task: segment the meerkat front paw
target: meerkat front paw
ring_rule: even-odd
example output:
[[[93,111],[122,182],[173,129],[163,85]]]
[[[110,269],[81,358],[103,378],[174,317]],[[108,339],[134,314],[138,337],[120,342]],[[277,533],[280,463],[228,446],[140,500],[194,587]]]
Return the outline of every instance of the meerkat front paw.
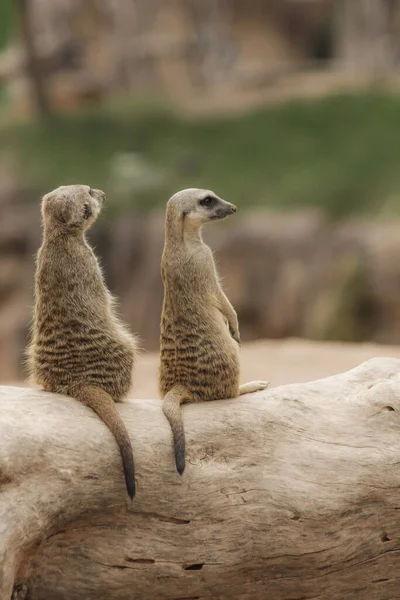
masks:
[[[21,584],[16,586],[15,585],[11,599],[12,600],[26,600],[28,595],[28,589],[25,585]]]
[[[241,345],[241,343],[240,334],[238,330],[235,330],[229,323],[229,330],[232,337],[239,345],[240,347]]]
[[[251,393],[264,390],[271,384],[269,383],[271,382],[259,380],[261,381],[254,381],[244,384],[242,384],[239,388],[240,395]]]

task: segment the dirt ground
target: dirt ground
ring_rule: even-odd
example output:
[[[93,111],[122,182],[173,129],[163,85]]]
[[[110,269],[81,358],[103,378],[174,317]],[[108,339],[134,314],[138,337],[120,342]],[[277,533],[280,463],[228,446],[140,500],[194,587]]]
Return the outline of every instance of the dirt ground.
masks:
[[[371,344],[318,343],[309,341],[291,339],[279,341],[260,341],[244,344],[242,350],[242,382],[259,379],[264,379],[271,382],[271,387],[314,380],[346,371],[371,358],[380,356],[400,358],[400,347]],[[141,398],[157,398],[157,368],[158,358],[157,354],[149,353],[142,355],[137,364],[134,387],[130,397]]]

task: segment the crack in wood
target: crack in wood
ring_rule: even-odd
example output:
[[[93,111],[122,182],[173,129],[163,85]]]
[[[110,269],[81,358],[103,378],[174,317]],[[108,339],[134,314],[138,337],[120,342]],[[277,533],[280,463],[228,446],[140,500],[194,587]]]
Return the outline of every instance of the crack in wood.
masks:
[[[184,566],[183,567],[184,570],[187,571],[201,570],[203,567],[205,563],[194,563],[196,564],[192,564]]]
[[[134,559],[129,557],[125,557],[125,561],[130,563],[141,564],[154,564],[156,560],[152,559],[144,559],[146,558],[140,559]]]

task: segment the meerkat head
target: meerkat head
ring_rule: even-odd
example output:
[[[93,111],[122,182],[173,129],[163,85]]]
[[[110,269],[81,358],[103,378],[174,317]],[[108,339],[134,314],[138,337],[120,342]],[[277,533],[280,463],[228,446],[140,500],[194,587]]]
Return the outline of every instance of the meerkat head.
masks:
[[[194,188],[190,188],[179,192],[170,198],[167,204],[167,213],[173,211],[175,218],[183,219],[187,225],[200,227],[206,223],[217,220],[221,220],[236,212],[236,206],[220,198],[213,191]]]
[[[91,188],[85,185],[73,185],[69,186],[62,186],[44,196],[42,202],[42,214],[44,226],[58,228],[65,231],[78,232],[83,232],[90,228],[97,218],[100,212],[105,199],[105,193],[100,190]]]

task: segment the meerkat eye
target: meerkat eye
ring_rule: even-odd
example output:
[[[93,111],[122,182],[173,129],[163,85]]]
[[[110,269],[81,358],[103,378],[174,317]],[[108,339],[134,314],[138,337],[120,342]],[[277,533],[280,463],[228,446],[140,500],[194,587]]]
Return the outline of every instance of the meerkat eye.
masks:
[[[89,204],[85,204],[84,207],[84,218],[85,220],[89,219],[92,215],[92,211],[90,206]]]
[[[209,208],[216,203],[216,199],[215,198],[211,196],[208,196],[200,200],[200,205],[204,207]]]

